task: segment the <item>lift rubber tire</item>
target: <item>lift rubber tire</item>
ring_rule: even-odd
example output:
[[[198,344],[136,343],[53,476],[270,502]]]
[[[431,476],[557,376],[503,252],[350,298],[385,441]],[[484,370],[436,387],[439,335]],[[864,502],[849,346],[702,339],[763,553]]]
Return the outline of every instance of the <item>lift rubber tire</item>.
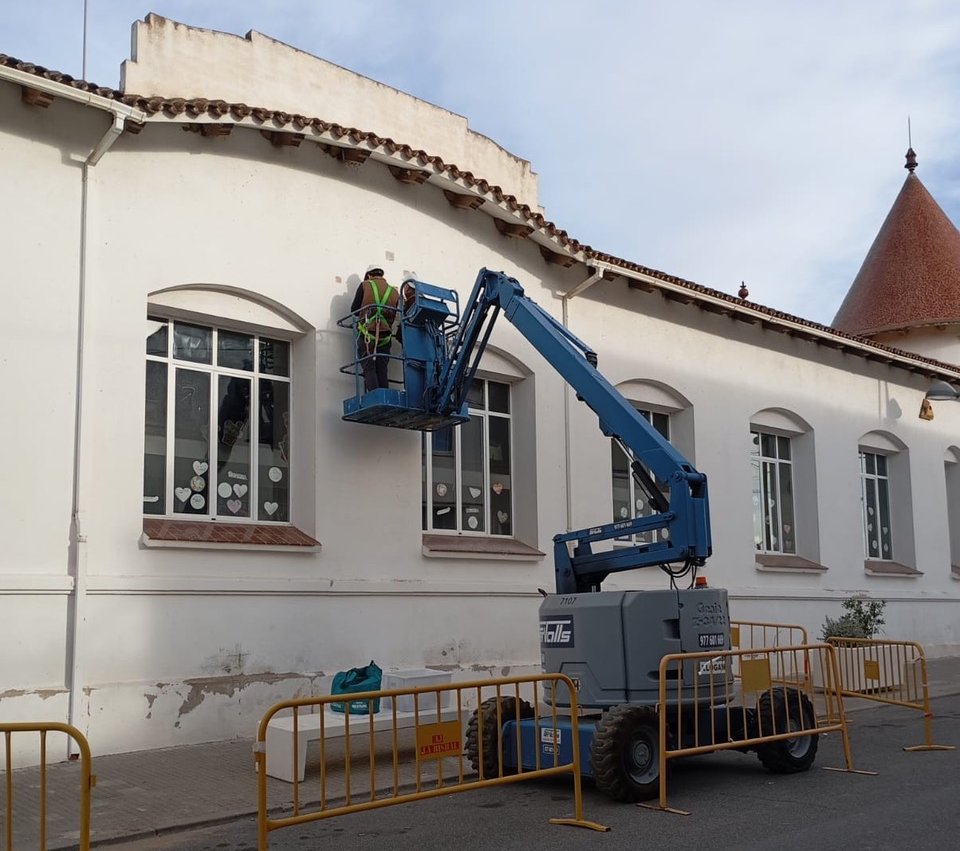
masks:
[[[621,704],[604,713],[597,726],[591,747],[591,763],[596,788],[616,801],[633,802],[648,800],[659,795],[659,734],[657,714],[652,707]]]
[[[466,739],[466,754],[481,779],[493,779],[500,776],[500,760],[499,753],[500,737],[498,728],[497,705],[497,697],[486,699],[473,713],[468,723]],[[517,698],[509,696],[500,697],[500,724],[517,720]],[[519,719],[535,717],[533,708],[527,701],[519,700]],[[516,773],[516,769],[503,766],[504,775]],[[480,754],[480,745],[482,735],[483,763],[481,767]]]
[[[774,728],[779,732],[811,729],[817,725],[813,706],[807,695],[796,689],[780,687],[768,691],[761,695],[757,709],[759,728],[765,735],[771,734]],[[814,762],[818,748],[818,735],[814,734],[783,740],[761,745],[757,749],[758,758],[765,768],[773,773],[790,774],[808,770]]]

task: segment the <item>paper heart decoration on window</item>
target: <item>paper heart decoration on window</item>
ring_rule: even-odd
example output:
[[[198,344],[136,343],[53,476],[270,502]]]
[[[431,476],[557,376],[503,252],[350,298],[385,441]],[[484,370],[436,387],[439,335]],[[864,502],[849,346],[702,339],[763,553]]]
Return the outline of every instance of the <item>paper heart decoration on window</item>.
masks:
[[[198,475],[202,475],[208,470],[208,466],[207,462],[198,461],[194,461],[192,465],[194,472]]]
[[[501,510],[497,512],[497,518],[500,523],[506,523],[509,518],[507,512]]]
[[[192,493],[191,488],[179,487],[175,489],[175,494],[178,499],[182,502],[186,502],[190,497]]]
[[[242,505],[241,500],[237,499],[231,499],[227,501],[227,506],[230,511],[235,514],[241,509]]]
[[[469,487],[469,492],[472,498],[476,498],[480,496],[481,492],[480,488],[473,487]]]
[[[264,509],[267,514],[272,516],[276,512],[278,508],[278,503],[274,502],[266,502],[262,505]]]
[[[248,490],[248,486],[244,484],[233,484],[233,491],[238,497],[242,497],[246,494]]]

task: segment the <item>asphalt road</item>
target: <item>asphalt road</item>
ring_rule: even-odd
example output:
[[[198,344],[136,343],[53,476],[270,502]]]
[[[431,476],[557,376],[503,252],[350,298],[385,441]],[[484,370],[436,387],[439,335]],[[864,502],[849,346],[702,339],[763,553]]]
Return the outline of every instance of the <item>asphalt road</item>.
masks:
[[[359,813],[273,832],[269,838],[272,851],[336,848],[340,851],[399,851],[433,849],[517,851],[535,849],[602,849],[606,851],[634,851],[639,847],[662,849],[708,849],[827,851],[940,850],[960,845],[960,750],[904,753],[902,747],[923,742],[923,725],[919,712],[872,705],[852,713],[850,730],[855,768],[878,771],[877,777],[822,770],[844,765],[840,736],[821,736],[817,760],[810,772],[789,776],[767,774],[753,754],[719,753],[677,761],[669,777],[669,805],[691,811],[685,816],[614,803],[584,784],[584,817],[610,826],[607,834],[548,824],[551,817],[571,817],[573,809],[570,780],[533,781]],[[256,821],[246,820],[110,846],[135,851],[256,851]],[[935,743],[960,745],[960,695],[933,700]]]

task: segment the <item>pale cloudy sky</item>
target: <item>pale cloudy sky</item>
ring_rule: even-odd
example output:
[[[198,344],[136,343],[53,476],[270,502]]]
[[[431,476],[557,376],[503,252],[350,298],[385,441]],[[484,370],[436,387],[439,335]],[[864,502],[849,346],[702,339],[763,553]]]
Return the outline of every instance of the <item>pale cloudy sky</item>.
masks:
[[[956,225],[960,218],[960,2],[951,0],[715,0],[551,2],[427,0],[88,0],[87,80],[118,86],[120,62],[129,55],[131,23],[151,11],[188,24],[243,35],[251,28],[463,115],[473,128],[533,163],[548,218],[592,247],[734,294],[745,279],[753,301],[829,324],[906,176],[907,116],[911,118],[920,177]],[[0,52],[81,77],[83,0],[0,0]]]

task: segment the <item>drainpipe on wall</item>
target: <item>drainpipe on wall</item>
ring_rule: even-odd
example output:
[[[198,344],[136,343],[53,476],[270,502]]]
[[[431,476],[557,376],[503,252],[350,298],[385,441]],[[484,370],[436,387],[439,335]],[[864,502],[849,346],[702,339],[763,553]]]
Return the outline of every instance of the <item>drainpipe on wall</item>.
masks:
[[[571,471],[572,457],[571,424],[570,389],[569,384],[564,383],[564,426],[565,460],[566,523],[566,531],[573,531],[573,524],[572,469]],[[569,330],[569,315],[568,306],[571,299],[581,294],[587,289],[602,279],[603,271],[593,267],[587,267],[592,270],[590,276],[568,292],[560,294],[562,306],[562,325]]]
[[[82,730],[83,654],[85,635],[87,590],[87,542],[84,488],[91,478],[83,468],[84,424],[86,420],[84,408],[84,389],[87,384],[85,342],[88,336],[86,303],[87,298],[88,218],[89,196],[89,170],[96,165],[121,135],[131,111],[125,107],[121,110],[110,109],[112,116],[111,125],[81,164],[81,186],[79,238],[78,310],[75,394],[75,410],[71,521],[68,555],[68,575],[73,577],[73,594],[68,606],[68,674],[69,698],[68,723]],[[68,736],[68,759],[77,757],[76,743]]]

